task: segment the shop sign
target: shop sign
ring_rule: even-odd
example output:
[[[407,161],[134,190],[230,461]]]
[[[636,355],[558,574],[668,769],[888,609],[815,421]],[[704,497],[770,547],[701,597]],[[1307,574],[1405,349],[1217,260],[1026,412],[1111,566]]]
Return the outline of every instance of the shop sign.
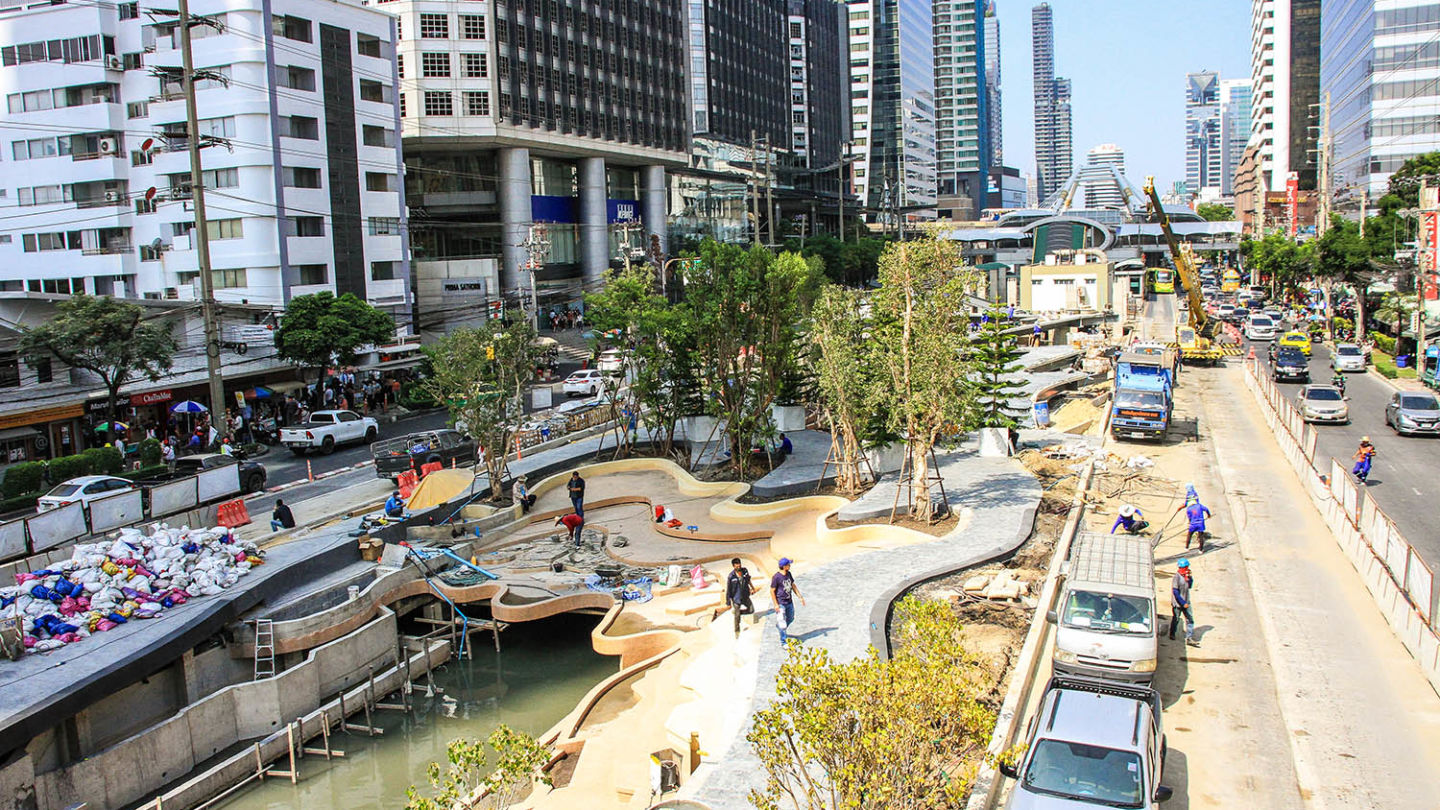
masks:
[[[21,413],[0,415],[0,429],[44,424],[50,422],[80,417],[85,413],[81,405],[75,404],[42,409]]]
[[[163,390],[132,395],[130,404],[135,407],[152,405],[171,401],[173,397],[172,390],[168,389]]]

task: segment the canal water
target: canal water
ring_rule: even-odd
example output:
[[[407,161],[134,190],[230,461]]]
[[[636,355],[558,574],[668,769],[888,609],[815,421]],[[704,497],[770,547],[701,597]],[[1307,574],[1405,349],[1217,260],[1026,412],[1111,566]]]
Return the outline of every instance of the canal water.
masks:
[[[295,786],[286,778],[267,779],[263,784],[246,788],[220,806],[228,810],[292,810],[296,808],[337,808],[344,810],[393,810],[404,805],[406,788],[413,784],[428,796],[427,764],[432,761],[445,762],[447,743],[458,737],[482,742],[501,723],[536,736],[564,717],[595,684],[618,670],[618,659],[594,653],[589,636],[598,619],[588,615],[563,615],[540,621],[509,626],[501,635],[501,653],[496,653],[488,635],[475,635],[474,660],[453,660],[435,674],[435,684],[444,694],[427,699],[423,679],[412,696],[416,710],[410,717],[396,711],[377,712],[376,725],[385,729],[383,736],[372,737],[339,731],[331,737],[333,747],[344,750],[346,757],[327,763],[323,757],[307,756],[299,762],[300,780]]]

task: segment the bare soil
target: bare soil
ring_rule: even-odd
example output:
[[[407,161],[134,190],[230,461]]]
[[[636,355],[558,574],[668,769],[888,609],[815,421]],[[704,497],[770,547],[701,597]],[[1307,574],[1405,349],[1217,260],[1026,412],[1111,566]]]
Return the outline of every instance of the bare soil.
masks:
[[[904,514],[897,514],[892,522],[887,516],[860,521],[842,521],[833,516],[827,518],[827,526],[832,529],[840,529],[860,525],[891,525],[909,529],[936,537],[944,536],[954,530],[959,524],[959,513],[953,510],[939,522],[929,523]]]

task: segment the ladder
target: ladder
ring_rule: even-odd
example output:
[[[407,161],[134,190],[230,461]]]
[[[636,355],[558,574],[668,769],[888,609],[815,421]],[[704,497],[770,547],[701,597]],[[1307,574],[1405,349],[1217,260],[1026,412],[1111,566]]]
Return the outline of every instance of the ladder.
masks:
[[[275,653],[272,620],[267,618],[255,619],[254,680],[273,677],[276,673],[275,668]]]

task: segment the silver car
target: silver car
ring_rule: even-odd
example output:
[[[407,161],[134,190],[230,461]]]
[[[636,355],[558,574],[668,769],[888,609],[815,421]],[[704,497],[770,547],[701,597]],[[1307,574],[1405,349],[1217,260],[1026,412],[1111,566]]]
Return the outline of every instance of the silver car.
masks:
[[[1440,435],[1440,403],[1431,392],[1400,392],[1395,394],[1387,405],[1385,418],[1386,424],[1402,435]]]
[[[1343,343],[1337,345],[1331,353],[1330,362],[1332,369],[1338,372],[1365,372],[1365,358],[1362,350],[1358,345],[1350,343]]]
[[[1347,423],[1349,420],[1348,407],[1340,390],[1333,385],[1305,385],[1297,397],[1297,405],[1305,422]]]

